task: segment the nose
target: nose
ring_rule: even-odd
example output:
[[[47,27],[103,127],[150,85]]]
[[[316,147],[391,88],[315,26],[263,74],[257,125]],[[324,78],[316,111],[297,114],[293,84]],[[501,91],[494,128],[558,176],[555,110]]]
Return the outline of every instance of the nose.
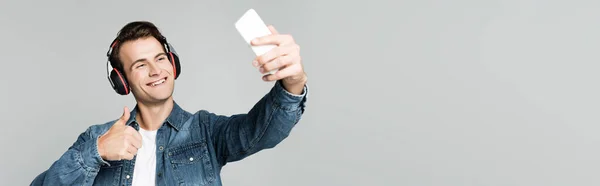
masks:
[[[149,76],[151,77],[155,76],[160,75],[160,74],[162,70],[154,63],[149,63],[150,70],[149,72]]]

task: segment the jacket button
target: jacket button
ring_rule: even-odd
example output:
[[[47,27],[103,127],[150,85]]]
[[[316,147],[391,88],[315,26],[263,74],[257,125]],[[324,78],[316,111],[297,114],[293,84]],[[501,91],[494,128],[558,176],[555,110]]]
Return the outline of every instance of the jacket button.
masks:
[[[126,175],[126,179],[129,179],[130,177],[130,175]]]
[[[163,146],[160,146],[159,149],[161,151],[164,149]]]

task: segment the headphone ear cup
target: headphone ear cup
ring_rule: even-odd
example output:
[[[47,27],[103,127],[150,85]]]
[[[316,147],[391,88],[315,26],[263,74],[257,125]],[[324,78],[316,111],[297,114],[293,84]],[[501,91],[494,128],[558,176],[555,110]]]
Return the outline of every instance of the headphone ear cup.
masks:
[[[126,95],[130,92],[128,84],[124,76],[118,71],[113,69],[110,74],[110,81],[112,82],[113,88],[118,94],[122,95]]]
[[[177,79],[181,73],[181,69],[180,62],[179,58],[177,54],[173,52],[169,52],[168,56],[169,60],[172,64],[174,69],[174,73],[175,79]]]

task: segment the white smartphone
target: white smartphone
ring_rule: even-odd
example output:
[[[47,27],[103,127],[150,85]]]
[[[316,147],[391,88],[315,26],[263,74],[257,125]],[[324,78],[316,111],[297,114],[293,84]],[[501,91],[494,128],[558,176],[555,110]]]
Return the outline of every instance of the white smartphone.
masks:
[[[272,34],[266,25],[254,9],[249,9],[235,22],[235,26],[238,31],[243,38],[257,56],[263,55],[265,53],[277,46],[275,45],[270,45],[252,46],[250,43],[253,39],[264,36]],[[267,73],[272,74],[278,70],[273,70]]]

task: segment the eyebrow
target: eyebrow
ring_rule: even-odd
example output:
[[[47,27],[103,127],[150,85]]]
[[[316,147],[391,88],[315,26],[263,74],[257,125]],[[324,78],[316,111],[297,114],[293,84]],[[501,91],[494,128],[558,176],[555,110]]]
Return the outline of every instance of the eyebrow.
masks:
[[[134,61],[130,67],[131,70],[135,64],[139,62],[141,62],[148,61],[144,58],[140,59],[139,59],[135,61]],[[164,53],[160,53],[158,54],[153,58],[157,58],[163,55],[167,56],[166,55],[166,53],[162,52]]]

